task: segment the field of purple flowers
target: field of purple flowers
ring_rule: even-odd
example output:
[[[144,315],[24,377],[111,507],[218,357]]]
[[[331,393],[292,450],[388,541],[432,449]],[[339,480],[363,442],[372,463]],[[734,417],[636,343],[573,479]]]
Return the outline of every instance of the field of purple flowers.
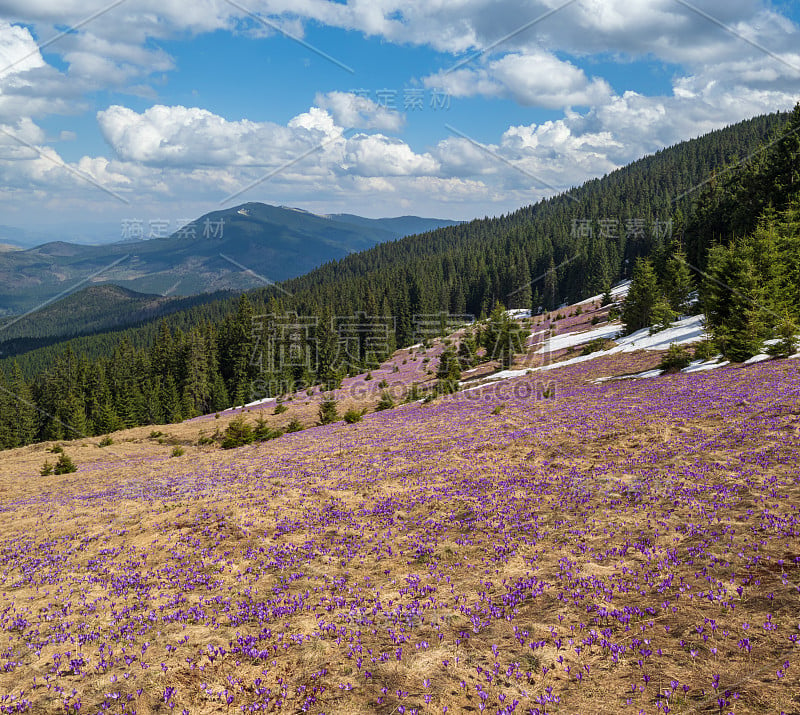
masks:
[[[0,483],[0,713],[301,712],[324,713],[800,713],[800,359],[650,379],[593,383],[592,378],[650,367],[654,357],[630,353],[548,371],[556,389],[543,400],[536,373],[474,391],[367,415],[361,423],[319,426],[254,446],[172,460],[160,453],[85,464],[75,474],[44,478],[22,468]]]

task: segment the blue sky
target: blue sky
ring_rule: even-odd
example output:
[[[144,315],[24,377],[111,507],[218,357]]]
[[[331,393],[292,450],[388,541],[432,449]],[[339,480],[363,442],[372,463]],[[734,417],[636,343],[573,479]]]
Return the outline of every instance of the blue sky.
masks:
[[[125,218],[178,220],[250,200],[295,206],[322,213],[351,212],[371,216],[413,214],[463,219],[507,212],[609,171],[670,144],[761,113],[789,109],[800,99],[800,10],[795,2],[680,0],[406,0],[292,0],[199,0],[190,6],[178,0],[4,0],[0,4],[0,224],[28,227],[113,226]]]

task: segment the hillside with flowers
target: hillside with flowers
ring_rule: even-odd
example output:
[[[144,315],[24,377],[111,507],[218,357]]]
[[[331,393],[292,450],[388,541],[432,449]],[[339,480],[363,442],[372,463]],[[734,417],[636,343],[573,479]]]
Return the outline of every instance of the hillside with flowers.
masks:
[[[123,346],[105,364],[111,374],[134,365],[172,379],[168,401],[155,425],[119,428],[108,382],[93,382],[88,358],[69,352],[32,395],[18,363],[4,392],[27,408],[0,412],[4,433],[14,438],[0,466],[0,713],[382,713],[797,713],[800,709],[797,651],[800,634],[800,347],[797,326],[798,195],[794,164],[769,159],[731,170],[731,178],[702,198],[685,234],[723,220],[730,197],[771,189],[748,233],[712,241],[699,267],[679,236],[634,260],[630,276],[568,305],[493,306],[478,317],[440,311],[421,342],[375,349],[378,324],[373,310],[346,372],[335,367],[336,335],[322,319],[307,335],[294,322],[284,342],[262,342],[275,333],[244,296],[220,330],[225,339],[209,353],[214,327],[174,335],[164,323],[150,351]],[[301,355],[311,342],[319,348],[319,371],[285,371],[280,388],[255,389],[253,366],[268,374],[276,356]],[[41,395],[55,401],[40,442],[26,445]],[[224,409],[200,410],[187,400],[215,390]],[[790,151],[796,132],[789,124],[769,152]],[[122,405],[133,414],[145,393],[121,390]],[[239,380],[234,407],[227,406],[224,372]],[[87,385],[71,393],[76,359]],[[171,377],[182,355],[183,398]],[[89,429],[83,398],[103,429]],[[271,297],[272,315],[288,309]],[[800,129],[800,107],[790,119]]]
[[[0,328],[0,447],[8,448],[39,441],[104,435],[124,427],[172,423],[320,384],[332,386],[376,366],[398,348],[419,342],[434,322],[434,335],[446,335],[450,318],[487,318],[498,302],[509,309],[538,313],[593,296],[638,273],[649,280],[635,281],[636,308],[624,321],[634,329],[670,323],[687,311],[686,297],[698,289],[720,350],[735,361],[744,359],[765,340],[787,335],[798,321],[798,219],[797,204],[800,108],[791,113],[766,114],[667,148],[564,193],[501,216],[475,220],[374,246],[276,286],[264,277],[266,287],[240,295],[183,302],[143,296],[151,311],[136,311],[127,300],[103,307],[83,294],[66,297],[34,315],[10,318]],[[287,345],[257,334],[255,319],[273,316],[275,336],[295,322],[308,359],[292,365],[280,357]],[[214,261],[236,266],[248,281],[262,270],[251,253],[237,253],[212,240]],[[341,333],[357,324],[366,349],[342,359],[338,343],[349,338]],[[295,219],[327,225],[325,220],[290,212]],[[180,241],[183,260],[192,255],[192,242]],[[714,290],[720,284],[736,288],[734,295]],[[743,222],[741,206],[750,206],[750,223]],[[255,231],[248,216],[237,216]]]
[[[608,306],[596,300],[517,322],[527,345],[504,371],[501,364],[462,374],[460,391],[374,410],[383,395],[398,403],[413,389],[434,381],[443,356],[468,330],[396,353],[374,371],[347,379],[335,394],[312,390],[175,425],[119,431],[110,439],[38,444],[9,451],[0,466],[3,567],[0,576],[0,712],[156,713],[299,712],[327,713],[796,712],[800,685],[797,656],[800,561],[800,360],[793,358],[732,365],[720,359],[698,361],[716,369],[661,372],[665,338],[643,333],[614,340],[613,310],[628,287],[623,285]],[[303,429],[222,451],[208,436],[242,422],[282,429],[295,419]],[[69,452],[78,471],[41,478],[40,464],[60,450]],[[696,352],[706,339],[700,330],[677,323],[668,338]],[[334,401],[335,420],[319,425],[323,401]],[[602,349],[585,352],[607,324]],[[358,408],[359,418],[347,423],[340,414]]]

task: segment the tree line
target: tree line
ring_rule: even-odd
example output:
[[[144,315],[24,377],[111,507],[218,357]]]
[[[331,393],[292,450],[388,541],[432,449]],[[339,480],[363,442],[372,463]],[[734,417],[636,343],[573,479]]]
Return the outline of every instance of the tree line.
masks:
[[[720,224],[729,192],[746,185],[750,202],[760,205],[752,186],[773,192],[773,179],[786,189],[786,171],[797,167],[772,151],[759,153],[758,168],[749,163],[745,169],[758,174],[760,182],[741,179],[737,170],[719,170],[752,154],[782,127],[788,137],[799,116],[767,115],[671,147],[557,197],[496,218],[485,218],[383,244],[329,264],[284,284],[192,307],[143,326],[85,337],[33,351],[0,362],[0,446],[11,447],[37,440],[104,434],[120,427],[173,422],[312,384],[335,385],[347,374],[370,368],[396,348],[417,342],[421,318],[429,327],[441,317],[442,334],[450,316],[488,317],[497,306],[543,310],[607,291],[615,281],[634,275],[649,260],[659,286],[652,308],[663,322],[685,309],[687,267],[696,262],[715,270],[720,252],[738,244]],[[359,317],[358,349],[348,349],[345,361],[337,320]],[[259,316],[271,316],[281,325],[296,323],[295,335],[269,334]],[[724,173],[732,188],[720,180],[706,185],[693,208],[691,191],[715,170]],[[788,206],[775,205],[773,193],[765,205],[774,207],[777,236]],[[682,286],[670,294],[669,285]]]
[[[630,332],[652,325],[664,325],[690,309],[687,300],[696,287],[697,293],[696,312],[703,312],[711,339],[704,349],[706,354],[718,352],[732,361],[743,361],[765,350],[778,357],[795,353],[800,319],[800,103],[780,130],[748,161],[722,168],[706,185],[685,225],[685,246],[673,243],[668,252],[637,259],[631,288],[623,312],[623,320]]]

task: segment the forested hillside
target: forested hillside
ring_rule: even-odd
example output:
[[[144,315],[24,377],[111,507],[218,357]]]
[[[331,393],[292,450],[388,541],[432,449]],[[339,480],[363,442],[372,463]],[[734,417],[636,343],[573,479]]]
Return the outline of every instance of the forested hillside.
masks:
[[[164,316],[225,298],[230,292],[205,293],[195,296],[184,297],[143,294],[110,284],[85,288],[31,313],[0,321],[0,356],[7,357],[32,351],[39,347],[61,342],[68,338],[98,333],[147,323]]]
[[[700,197],[700,210],[712,217],[739,215],[723,208],[712,210],[717,183],[705,181],[716,172],[738,177],[742,170],[724,168],[754,154],[762,167],[756,201],[766,205],[773,199],[773,181],[785,183],[786,174],[774,152],[757,152],[759,145],[773,142],[789,117],[773,113],[674,146],[567,193],[498,218],[477,220],[384,244],[331,263],[300,278],[232,300],[219,301],[168,316],[161,324],[89,337],[20,355],[18,363],[4,362],[5,384],[0,383],[0,444],[13,446],[37,439],[59,439],[106,432],[121,426],[174,421],[318,381],[335,382],[347,371],[367,367],[397,345],[411,344],[420,317],[441,314],[486,316],[497,301],[509,308],[548,308],[605,291],[615,280],[630,275],[638,256],[660,257],[689,230],[694,251],[703,255],[713,239],[727,235],[725,225],[708,234],[692,212],[693,200]],[[272,333],[253,318],[264,313],[278,316],[277,325],[293,325],[302,334],[300,344]],[[359,349],[344,354],[337,318],[358,324]],[[307,361],[286,360],[287,350],[306,350]],[[796,152],[786,165],[796,167]]]

